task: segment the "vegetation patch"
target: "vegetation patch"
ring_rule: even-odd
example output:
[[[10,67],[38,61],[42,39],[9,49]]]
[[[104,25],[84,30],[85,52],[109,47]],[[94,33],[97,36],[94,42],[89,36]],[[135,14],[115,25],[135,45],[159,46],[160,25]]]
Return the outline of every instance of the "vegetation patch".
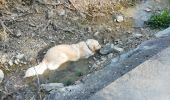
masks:
[[[148,25],[152,28],[165,28],[169,27],[170,23],[170,12],[168,10],[164,10],[159,13],[153,14],[149,20],[147,21],[147,25]]]

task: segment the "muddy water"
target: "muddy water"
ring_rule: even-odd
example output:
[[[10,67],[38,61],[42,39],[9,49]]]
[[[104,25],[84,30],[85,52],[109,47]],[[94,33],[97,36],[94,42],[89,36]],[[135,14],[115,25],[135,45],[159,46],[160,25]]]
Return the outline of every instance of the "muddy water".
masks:
[[[81,60],[74,62],[69,62],[62,65],[61,68],[56,71],[45,71],[49,73],[45,73],[44,77],[46,80],[47,81],[43,83],[47,83],[55,82],[60,83],[64,83],[64,85],[69,85],[74,84],[75,81],[78,80],[84,75],[89,73],[89,63],[88,59],[81,59]],[[43,78],[42,81],[44,80]]]

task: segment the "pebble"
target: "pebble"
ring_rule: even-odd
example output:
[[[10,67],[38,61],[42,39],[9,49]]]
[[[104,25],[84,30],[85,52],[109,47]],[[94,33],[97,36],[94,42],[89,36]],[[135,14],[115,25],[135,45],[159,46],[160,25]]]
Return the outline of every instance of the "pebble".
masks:
[[[110,53],[108,56],[109,60],[110,59],[113,57],[113,53]]]
[[[93,35],[97,37],[99,34],[98,30],[97,32],[93,33],[95,34]]]
[[[134,35],[133,33],[133,36],[139,38],[143,36],[143,35],[139,33],[135,33]]]
[[[67,12],[63,9],[62,9],[58,11],[58,15],[60,16],[64,16],[66,13]]]
[[[119,23],[124,21],[124,19],[122,15],[118,15],[117,17],[116,15],[116,21],[119,22]]]
[[[91,67],[93,68],[97,68],[100,67],[96,64],[95,64]]]
[[[149,12],[151,12],[151,8],[148,8],[148,7],[144,9],[144,11]]]
[[[106,44],[103,48],[101,48],[99,52],[104,55],[112,52],[113,50],[113,48],[114,44],[111,44],[110,43]]]
[[[123,50],[125,49],[115,46],[113,46],[114,51],[121,52],[125,51]]]
[[[18,65],[20,61],[18,60],[20,59],[16,59],[15,61],[14,59],[14,63],[17,65]]]
[[[23,59],[24,58],[24,54],[19,54],[15,57],[18,59]]]
[[[47,19],[53,18],[51,17],[54,15],[54,11],[52,10],[48,10],[47,13],[46,18],[47,16]]]
[[[17,30],[17,32],[16,37],[20,37],[22,35],[20,30]]]
[[[7,62],[7,56],[6,55],[2,55],[2,57],[0,57],[0,63],[5,64],[3,63]]]
[[[9,60],[8,62],[9,66],[13,66],[13,60]]]

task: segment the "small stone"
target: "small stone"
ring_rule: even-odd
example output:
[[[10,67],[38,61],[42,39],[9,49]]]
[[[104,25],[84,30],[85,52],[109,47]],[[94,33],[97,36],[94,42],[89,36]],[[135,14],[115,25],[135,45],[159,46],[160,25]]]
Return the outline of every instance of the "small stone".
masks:
[[[149,12],[151,12],[151,8],[148,8],[148,7],[144,9],[144,11]]]
[[[5,63],[7,62],[7,55],[2,55],[2,57],[0,57],[0,63],[4,64]]]
[[[17,30],[17,32],[16,37],[20,37],[22,35],[20,30]]]
[[[48,10],[47,13],[46,18],[47,16],[47,19],[53,18],[51,17],[54,15],[54,11],[52,10]]]
[[[97,68],[100,67],[96,64],[95,64],[91,67],[93,68]]]
[[[20,59],[16,59],[15,61],[14,59],[14,63],[17,65],[18,65],[20,61],[18,60]]]
[[[105,57],[103,57],[101,58],[102,62],[104,62],[108,59]]]
[[[81,83],[81,81],[79,80],[77,81],[75,81],[76,86],[77,85]]]
[[[108,56],[109,60],[110,59],[113,57],[113,53],[110,53]]]
[[[123,16],[119,15],[117,16],[116,17],[116,21],[119,22],[119,23],[124,21],[124,20]]]
[[[143,36],[142,34],[136,33],[134,34],[133,35],[133,36],[139,38]]]
[[[9,60],[8,63],[10,66],[13,66],[13,61],[11,60]]]
[[[102,63],[100,61],[96,61],[96,64],[99,65]]]
[[[113,51],[113,47],[114,45],[109,43],[107,44],[102,48],[101,48],[99,52],[104,55],[112,52]]]
[[[98,30],[97,32],[93,33],[95,34],[93,35],[97,37],[99,34]]]
[[[125,51],[123,50],[125,49],[115,46],[113,46],[114,51],[121,52]]]
[[[60,9],[58,12],[59,17],[60,16],[64,16],[66,12],[64,9]]]
[[[87,28],[89,33],[93,32],[92,31],[92,27],[89,27]]]
[[[41,84],[41,89],[46,90],[44,91],[49,91],[61,88],[65,87],[64,86],[64,84],[62,83],[49,83],[47,84]]]
[[[127,68],[130,66],[125,66]]]
[[[24,54],[19,54],[15,57],[18,59],[23,59],[24,58]]]
[[[2,70],[0,68],[0,84],[4,78],[4,74]]]

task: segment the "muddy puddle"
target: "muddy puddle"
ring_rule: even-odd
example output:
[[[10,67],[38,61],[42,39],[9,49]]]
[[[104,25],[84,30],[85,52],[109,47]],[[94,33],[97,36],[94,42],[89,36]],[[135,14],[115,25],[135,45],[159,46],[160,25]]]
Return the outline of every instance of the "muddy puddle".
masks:
[[[89,73],[90,69],[88,65],[89,65],[89,63],[88,59],[82,59],[82,60],[75,62],[70,62],[66,63],[61,66],[63,68],[61,68],[56,71],[46,71],[46,73],[44,74],[42,79],[41,80],[42,83],[64,83],[64,85],[69,85],[74,84],[74,82],[81,79],[83,75],[85,75]],[[44,82],[42,81],[47,80]]]

